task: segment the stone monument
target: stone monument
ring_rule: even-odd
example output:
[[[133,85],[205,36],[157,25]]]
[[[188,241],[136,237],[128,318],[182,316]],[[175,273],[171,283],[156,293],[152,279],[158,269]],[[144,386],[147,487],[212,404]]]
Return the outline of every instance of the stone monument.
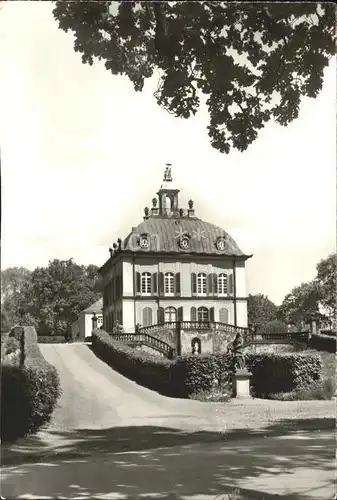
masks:
[[[245,356],[243,350],[243,345],[244,341],[241,333],[237,333],[231,348],[233,357],[232,360],[232,369],[233,397],[236,398],[251,398],[250,391],[250,378],[252,375],[248,370],[246,365]]]

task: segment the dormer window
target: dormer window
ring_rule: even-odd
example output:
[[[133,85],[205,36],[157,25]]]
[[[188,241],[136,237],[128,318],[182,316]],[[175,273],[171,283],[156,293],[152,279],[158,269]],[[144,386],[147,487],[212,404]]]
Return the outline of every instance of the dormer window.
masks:
[[[147,249],[149,246],[149,242],[148,235],[146,234],[142,234],[139,241],[140,248]]]
[[[217,239],[216,244],[216,248],[220,251],[224,251],[226,247],[226,243],[225,238],[221,237]]]
[[[187,236],[182,236],[179,241],[179,246],[184,250],[185,250],[189,249],[190,243],[189,237]]]

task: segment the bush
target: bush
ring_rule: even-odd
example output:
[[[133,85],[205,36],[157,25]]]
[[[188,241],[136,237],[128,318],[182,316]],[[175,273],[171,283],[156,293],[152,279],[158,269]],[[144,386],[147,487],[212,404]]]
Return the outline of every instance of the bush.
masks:
[[[65,343],[66,341],[65,337],[63,336],[39,336],[37,337],[37,341],[38,343],[51,344],[56,344]]]
[[[8,341],[9,337],[9,332],[2,332],[1,335],[1,363],[2,363],[5,357],[6,347],[6,345]]]
[[[17,338],[13,337],[12,337],[8,339],[5,346],[5,354],[7,355],[12,353],[20,349],[20,342]]]
[[[20,326],[15,326],[10,330],[9,337],[11,338],[13,337],[18,339],[19,340],[21,339],[24,334],[24,327]]]
[[[311,338],[309,342],[309,348],[332,353],[336,353],[336,338],[332,336],[321,334],[312,334]]]
[[[312,382],[321,380],[322,376],[322,360],[318,354],[306,354],[299,352],[294,352],[284,353],[280,352],[278,353],[261,353],[257,354],[253,353],[247,356],[247,365],[252,374],[252,378],[251,382],[256,397],[269,398],[270,394],[286,392],[290,392],[299,387],[309,386]]]
[[[4,441],[11,441],[35,432],[50,421],[51,416],[60,394],[60,386],[57,370],[44,359],[38,347],[36,331],[33,327],[24,327],[24,367],[3,365],[1,381],[1,436]]]
[[[23,359],[22,356],[21,341],[14,337],[9,337],[6,341],[2,348],[3,350],[1,360],[2,363],[11,365],[15,365],[19,366]]]
[[[115,341],[105,331],[98,330],[94,331],[92,347],[97,356],[119,372],[141,384],[170,396],[186,398],[196,394],[211,392],[214,380],[218,381],[222,391],[228,393],[231,388],[231,378],[230,374],[231,356],[227,353],[204,354],[196,356],[185,356],[170,360],[134,349],[121,342]],[[281,392],[290,392],[299,387],[309,386],[312,382],[321,380],[322,362],[319,354],[285,353],[252,353],[247,356],[247,367],[252,373],[252,391],[256,397],[267,397],[271,394]]]

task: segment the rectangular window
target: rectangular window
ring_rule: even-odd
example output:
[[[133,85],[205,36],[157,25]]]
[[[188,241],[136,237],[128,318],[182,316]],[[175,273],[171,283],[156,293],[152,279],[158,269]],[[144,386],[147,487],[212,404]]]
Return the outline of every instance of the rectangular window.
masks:
[[[150,295],[151,293],[151,274],[147,272],[146,272],[142,274],[141,279],[141,291],[142,295]]]
[[[164,285],[165,295],[174,295],[174,274],[169,272],[165,274]]]
[[[202,273],[199,273],[197,277],[197,294],[200,295],[206,295],[207,291],[207,279],[206,274]]]
[[[221,273],[218,277],[218,294],[221,295],[226,295],[228,290],[227,285],[227,275],[223,273]]]

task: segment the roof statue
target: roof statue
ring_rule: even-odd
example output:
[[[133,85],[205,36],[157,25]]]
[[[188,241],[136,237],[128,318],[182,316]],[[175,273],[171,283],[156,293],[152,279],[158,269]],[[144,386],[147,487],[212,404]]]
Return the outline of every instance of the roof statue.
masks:
[[[166,168],[164,173],[164,177],[163,182],[172,181],[171,169],[171,165],[169,162],[167,165],[166,163]]]

